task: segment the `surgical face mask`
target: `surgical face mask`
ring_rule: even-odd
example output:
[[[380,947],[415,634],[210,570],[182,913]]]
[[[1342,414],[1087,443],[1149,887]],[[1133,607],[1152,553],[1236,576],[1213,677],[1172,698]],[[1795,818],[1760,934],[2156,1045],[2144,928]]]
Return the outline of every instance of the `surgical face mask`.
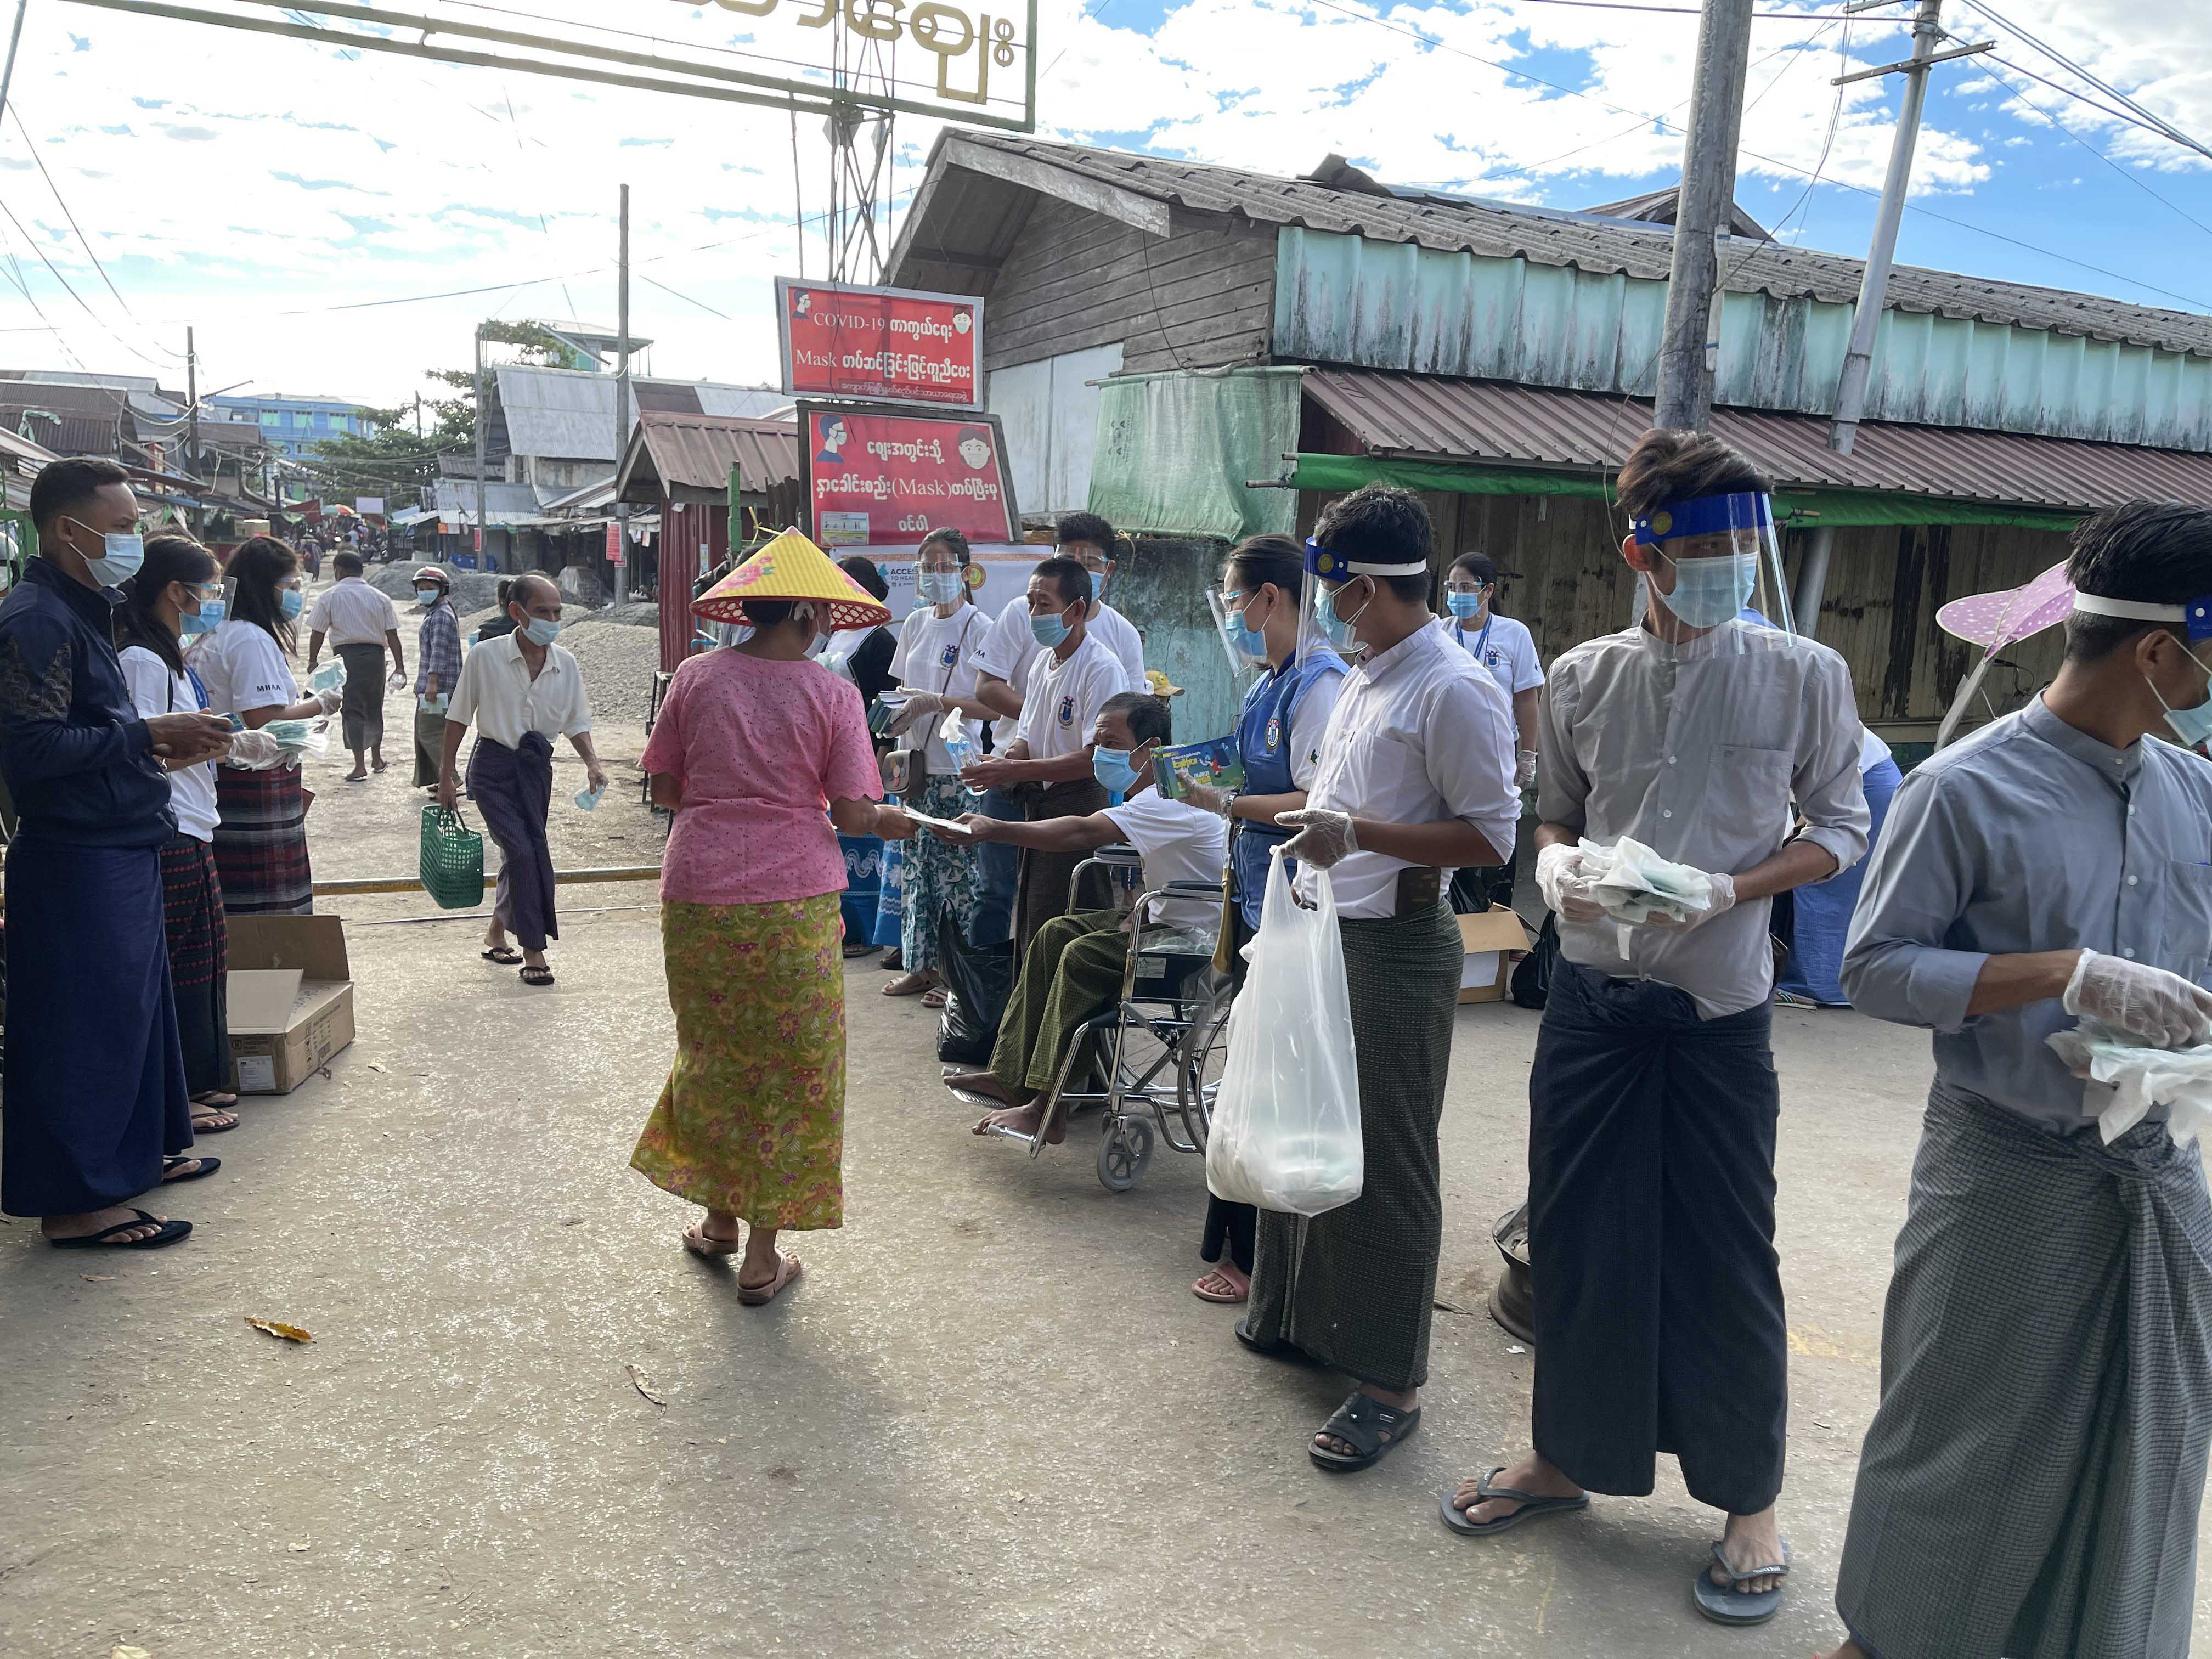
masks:
[[[1103,603],[1113,573],[1110,568],[1091,568],[1095,601]]]
[[[2166,723],[2182,745],[2193,750],[2212,741],[2212,669],[2208,669],[2207,695],[2203,702],[2193,707],[2177,708],[2167,703],[2154,683],[2146,680],[2165,711]],[[2202,669],[2207,665],[2191,652],[2186,653]]]
[[[143,537],[135,532],[108,532],[103,536],[104,554],[85,559],[88,573],[102,586],[118,586],[137,574],[143,564],[144,555]],[[74,519],[70,521],[88,530],[91,526]]]
[[[917,591],[924,600],[933,605],[950,605],[961,599],[964,588],[963,573],[958,569],[945,570],[928,570],[917,567]]]
[[[1065,641],[1072,629],[1064,611],[1056,613],[1032,614],[1030,623],[1033,636],[1038,644],[1048,648],[1055,648]]]
[[[288,620],[299,618],[304,609],[304,599],[299,589],[288,587],[281,591],[280,605],[282,615]]]
[[[416,601],[419,605],[426,609],[434,607],[439,597],[439,590],[434,587],[422,587],[414,590]]]
[[[1757,556],[1745,553],[1676,560],[1662,551],[1677,574],[1673,592],[1659,595],[1662,605],[1686,626],[1700,629],[1714,628],[1735,617],[1751,597],[1757,574]]]
[[[1445,596],[1448,610],[1454,617],[1463,622],[1472,620],[1480,616],[1484,609],[1485,594],[1482,590],[1470,591],[1448,591]]]
[[[180,611],[181,634],[188,637],[209,632],[222,623],[226,614],[226,605],[221,599],[204,599],[199,600],[198,611],[190,612]]]
[[[541,647],[550,647],[562,629],[560,621],[532,617],[525,623],[524,630],[532,641]]]
[[[1114,750],[1101,745],[1093,749],[1093,769],[1095,780],[1109,791],[1115,805],[1121,802],[1138,780],[1139,771],[1131,761],[1135,751]]]
[[[1226,624],[1233,646],[1243,656],[1257,661],[1267,660],[1269,654],[1262,629],[1253,628],[1246,619],[1245,610],[1253,596],[1235,593],[1225,595],[1224,601],[1227,608]]]
[[[1316,599],[1316,617],[1325,635],[1332,645],[1341,650],[1353,644],[1352,629],[1371,600],[1371,592],[1353,614],[1346,617],[1337,611],[1336,603],[1342,592],[1341,588],[1325,588]]]

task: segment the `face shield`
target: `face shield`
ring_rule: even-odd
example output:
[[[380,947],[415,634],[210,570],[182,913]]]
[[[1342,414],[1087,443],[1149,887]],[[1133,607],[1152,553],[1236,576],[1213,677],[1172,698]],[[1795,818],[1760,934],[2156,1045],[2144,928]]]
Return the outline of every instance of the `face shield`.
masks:
[[[1376,601],[1384,579],[1398,576],[1427,576],[1429,568],[1425,561],[1395,562],[1348,559],[1310,538],[1305,543],[1305,580],[1302,597],[1297,654],[1302,659],[1311,651],[1326,646],[1349,660],[1356,660],[1367,649],[1358,639],[1358,624]]]
[[[1674,501],[1632,521],[1634,542],[1652,561],[1637,581],[1634,621],[1666,642],[1694,655],[1726,655],[1770,646],[1795,631],[1771,500],[1764,493],[1745,492]]]
[[[1265,667],[1269,659],[1262,630],[1268,601],[1257,591],[1243,590],[1231,579],[1225,589],[1208,589],[1208,606],[1227,658],[1232,678]]]

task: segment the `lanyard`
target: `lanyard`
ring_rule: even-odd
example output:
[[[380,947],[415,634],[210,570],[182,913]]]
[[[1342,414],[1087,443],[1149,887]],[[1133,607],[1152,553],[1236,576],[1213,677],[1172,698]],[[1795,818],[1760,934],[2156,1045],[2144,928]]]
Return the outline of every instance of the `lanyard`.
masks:
[[[1480,661],[1482,651],[1496,620],[1496,614],[1493,609],[1486,621],[1484,628],[1474,646],[1466,648],[1463,626],[1455,624],[1460,643]]]

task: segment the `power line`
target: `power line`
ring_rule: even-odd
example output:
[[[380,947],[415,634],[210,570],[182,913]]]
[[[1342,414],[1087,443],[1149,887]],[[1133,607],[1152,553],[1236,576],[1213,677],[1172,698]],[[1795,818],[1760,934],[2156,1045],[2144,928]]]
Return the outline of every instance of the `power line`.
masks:
[[[2212,158],[2212,150],[2129,95],[2113,87],[2001,14],[1983,0],[1965,0],[1969,6],[1996,25],[2011,32],[2051,60],[2079,76],[2088,84],[2118,102],[2176,143]]]
[[[2212,158],[2212,152],[2176,131],[2121,112],[2085,94],[1990,53],[1988,60],[2101,112],[2116,122],[2130,126]]]
[[[633,271],[641,280],[726,321],[735,322],[728,314],[654,279],[641,271]]]
[[[2197,228],[2212,235],[2212,228],[2149,185],[2133,171],[2116,161],[2052,116],[2018,88],[2010,88],[2023,105],[2035,112],[2057,131],[2086,149],[2106,166]],[[1993,60],[2018,73],[2027,73],[2002,60]]]

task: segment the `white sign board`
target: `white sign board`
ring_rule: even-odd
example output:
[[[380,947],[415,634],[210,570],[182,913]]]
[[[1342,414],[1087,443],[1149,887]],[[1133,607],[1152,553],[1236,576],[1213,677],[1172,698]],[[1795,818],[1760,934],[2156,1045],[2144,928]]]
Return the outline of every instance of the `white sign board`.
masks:
[[[356,497],[353,503],[355,512],[365,516],[383,516],[386,509],[385,497]]]

